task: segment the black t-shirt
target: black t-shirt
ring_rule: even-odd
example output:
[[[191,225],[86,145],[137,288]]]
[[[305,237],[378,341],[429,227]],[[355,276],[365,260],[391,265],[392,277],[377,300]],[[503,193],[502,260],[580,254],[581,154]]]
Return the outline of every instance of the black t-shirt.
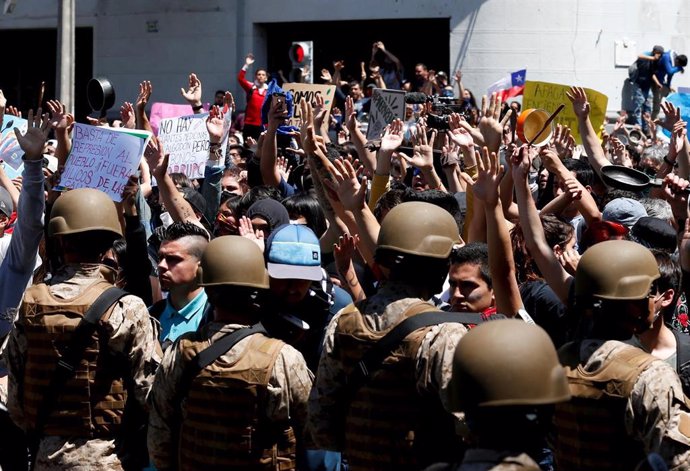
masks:
[[[566,342],[568,327],[566,320],[567,307],[563,304],[555,293],[545,281],[541,280],[524,282],[520,287],[520,293],[525,309],[534,320],[536,324],[543,328],[550,336],[557,349]]]

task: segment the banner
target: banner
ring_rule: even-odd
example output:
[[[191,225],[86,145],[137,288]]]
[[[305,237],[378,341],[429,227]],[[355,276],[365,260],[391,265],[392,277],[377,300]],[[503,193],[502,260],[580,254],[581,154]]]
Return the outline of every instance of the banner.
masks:
[[[16,116],[4,114],[2,127],[0,130],[0,160],[4,161],[3,167],[7,176],[11,179],[16,178],[22,174],[23,170],[23,163],[22,158],[24,154],[16,138],[14,128],[18,128],[22,134],[26,133],[28,127],[28,123],[26,119],[16,117]]]
[[[165,119],[160,122],[158,138],[162,141],[166,153],[170,154],[168,169],[168,173],[183,173],[191,179],[198,178],[204,178],[205,167],[209,154],[209,136],[206,126],[207,113]],[[228,130],[231,124],[231,113],[227,112],[224,117],[224,133],[221,148],[223,159],[225,159]]]
[[[397,118],[404,121],[405,109],[405,92],[400,90],[392,90],[375,88],[372,95],[368,126],[366,136],[367,140],[373,140],[380,139],[386,126]]]
[[[681,118],[686,123],[690,122],[690,93],[679,92],[675,93],[672,93],[667,96],[666,100],[675,106],[680,108]],[[665,129],[658,126],[666,137],[670,138],[671,132]],[[678,89],[681,90],[682,86]],[[687,90],[690,92],[690,89]]]
[[[72,147],[62,174],[58,190],[82,188],[93,188],[101,190],[108,194],[115,202],[121,202],[121,194],[128,179],[132,175],[137,174],[141,158],[151,133],[147,131],[118,128],[97,127],[79,123],[75,123],[72,133]]]
[[[567,105],[554,120],[554,124],[560,124],[569,126],[572,134],[578,144],[582,143],[578,128],[577,118],[574,113],[570,101],[565,93],[570,90],[570,86],[545,82],[527,81],[525,85],[522,108],[523,111],[532,108],[546,110],[550,115],[561,104]],[[594,129],[601,139],[601,126],[604,125],[608,99],[606,95],[591,89],[585,88],[590,107],[590,120]]]
[[[176,104],[157,102],[152,104],[149,120],[150,123],[155,135],[158,135],[159,131],[160,121],[166,118],[172,118],[194,114],[192,108],[189,104]],[[209,103],[204,103],[203,108],[204,112],[209,112]]]
[[[331,108],[335,98],[335,85],[299,83],[284,83],[281,88],[287,93],[288,91],[293,94],[294,114],[291,120],[290,124],[299,126],[301,119],[301,115],[300,104],[302,100],[306,100],[314,106],[316,97],[321,95],[324,99],[324,105],[328,111],[324,119],[328,123]]]

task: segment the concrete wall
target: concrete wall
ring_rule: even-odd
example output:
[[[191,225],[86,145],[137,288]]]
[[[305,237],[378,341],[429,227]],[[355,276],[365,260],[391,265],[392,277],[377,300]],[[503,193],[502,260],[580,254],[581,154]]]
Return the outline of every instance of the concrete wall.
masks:
[[[368,19],[450,18],[450,70],[462,69],[467,87],[480,96],[491,83],[511,71],[526,67],[528,79],[581,85],[599,90],[609,96],[609,110],[620,109],[620,92],[628,69],[614,66],[614,40],[635,41],[640,52],[656,44],[690,54],[690,4],[683,0],[485,0],[264,0],[251,2],[244,0],[146,0],[77,0],[77,25],[94,27],[94,74],[110,77],[118,93],[118,100],[135,100],[140,80],[152,80],[154,87],[153,101],[181,102],[180,87],[186,86],[188,74],[195,71],[202,80],[205,100],[211,100],[215,89],[226,87],[241,97],[234,77],[247,51],[253,50],[259,63],[265,63],[265,39],[262,28],[256,25],[275,22]],[[57,2],[45,0],[17,0],[15,11],[9,15],[0,15],[0,28],[56,28]],[[410,36],[410,47],[417,51],[423,62],[423,32],[407,32]],[[690,86],[689,73],[674,77],[674,86]]]

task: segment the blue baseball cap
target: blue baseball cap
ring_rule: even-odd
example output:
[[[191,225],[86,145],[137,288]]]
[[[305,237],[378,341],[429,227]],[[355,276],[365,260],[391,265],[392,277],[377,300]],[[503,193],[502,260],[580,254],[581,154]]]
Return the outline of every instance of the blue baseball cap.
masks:
[[[321,255],[319,239],[311,229],[305,225],[295,224],[283,224],[272,232],[266,242],[265,254],[269,276],[278,279],[295,279],[319,281],[323,278],[323,272],[321,266]]]

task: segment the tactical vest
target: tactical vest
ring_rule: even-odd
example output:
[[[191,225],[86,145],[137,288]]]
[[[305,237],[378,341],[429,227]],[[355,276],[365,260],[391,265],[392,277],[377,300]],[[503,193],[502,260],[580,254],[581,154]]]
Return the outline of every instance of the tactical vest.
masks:
[[[284,343],[260,334],[254,334],[249,338],[247,347],[235,363],[229,364],[221,358],[202,370],[193,380],[187,396],[182,404],[183,417],[179,435],[179,470],[225,470],[229,469],[286,471],[296,469],[296,440],[292,427],[286,422],[277,423],[265,417],[264,409],[267,402],[267,388],[276,359]],[[209,345],[207,341],[199,341],[183,338],[180,343],[184,358],[188,361]]]
[[[444,409],[437,396],[421,397],[416,387],[415,357],[425,336],[433,326],[412,331],[393,353],[384,360],[382,368],[375,372],[367,383],[355,391],[350,398],[349,411],[345,420],[345,454],[353,470],[375,469],[418,470],[431,463],[439,461],[459,461],[464,450],[456,437],[453,416]],[[374,332],[367,327],[359,310],[353,303],[339,315],[335,336],[339,356],[348,375],[371,347],[389,331]],[[435,307],[424,302],[405,311],[405,318],[427,311],[437,311]]]
[[[46,284],[35,285],[26,290],[20,312],[27,341],[27,356],[24,380],[24,413],[30,427],[35,428],[38,410],[46,394],[60,394],[55,402],[57,406],[44,421],[43,436],[66,436],[84,438],[111,438],[119,431],[127,397],[123,376],[125,369],[124,361],[118,361],[106,351],[108,339],[96,329],[90,345],[85,349],[84,356],[77,370],[60,391],[49,391],[48,387],[59,359],[70,342],[74,331],[90,306],[112,284],[104,280],[98,280],[73,299],[58,299],[51,294]],[[109,319],[112,307],[100,319],[101,324]]]
[[[645,458],[644,449],[640,442],[631,438],[625,426],[624,419],[627,401],[640,374],[654,361],[660,361],[640,349],[630,346],[626,346],[616,352],[614,357],[594,372],[588,372],[580,365],[579,356],[580,342],[565,345],[559,352],[560,358],[566,369],[572,398],[570,402],[556,404],[554,420],[557,431],[554,450],[559,471],[612,470],[628,471],[636,468],[637,464]]]

